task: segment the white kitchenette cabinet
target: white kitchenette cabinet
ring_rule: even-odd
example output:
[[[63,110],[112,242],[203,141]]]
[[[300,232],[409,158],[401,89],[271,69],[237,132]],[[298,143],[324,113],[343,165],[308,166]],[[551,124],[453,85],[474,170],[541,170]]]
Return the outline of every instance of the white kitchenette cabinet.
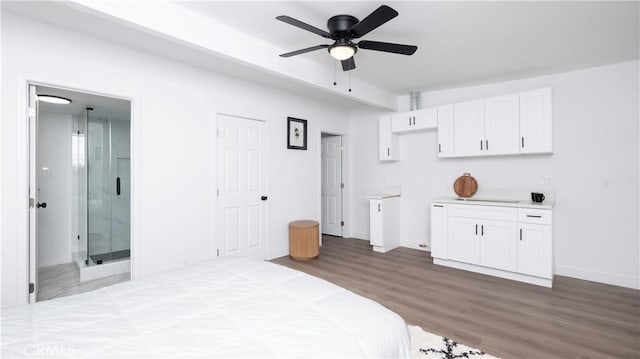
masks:
[[[391,126],[391,116],[383,116],[379,118],[379,161],[395,161],[399,160],[399,148],[397,139],[398,135],[392,133]]]
[[[437,108],[430,108],[426,109],[423,109],[407,112],[392,114],[392,133],[403,133],[412,132],[429,129],[435,129],[437,126]]]
[[[401,230],[400,223],[401,213],[400,196],[392,194],[384,194],[382,195],[369,196],[370,208],[370,242],[374,251],[384,253],[400,246],[401,238]]]
[[[519,127],[520,131],[519,146],[518,145],[520,154],[535,153],[552,153],[552,91],[550,87],[542,89],[520,93],[520,106]]]
[[[437,121],[438,157],[442,158],[454,156],[454,109],[453,105],[439,107],[437,110]]]
[[[462,202],[456,199],[444,199],[431,204],[431,254],[436,264],[544,286],[551,287],[553,278],[552,251],[552,205],[533,204],[529,201],[489,202],[471,200]]]
[[[454,144],[456,157],[465,156],[478,156],[484,154],[484,101],[480,100],[454,104]]]

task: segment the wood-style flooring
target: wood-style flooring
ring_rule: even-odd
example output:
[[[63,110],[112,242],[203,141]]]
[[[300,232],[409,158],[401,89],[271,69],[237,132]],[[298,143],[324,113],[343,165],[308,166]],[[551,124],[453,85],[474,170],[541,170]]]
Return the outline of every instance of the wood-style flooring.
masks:
[[[37,301],[47,300],[51,299],[89,291],[121,282],[131,279],[129,273],[120,274],[107,277],[84,282],[81,283],[79,274],[75,264],[71,263],[62,264],[38,269],[37,288]]]
[[[272,261],[324,279],[378,302],[402,316],[409,325],[417,325],[430,332],[451,338],[465,344],[503,358],[640,358],[640,291],[564,277],[556,276],[551,289],[435,265],[428,252],[404,248],[398,248],[385,254],[372,252],[368,241],[324,236],[319,259],[301,262],[285,257],[278,258]]]

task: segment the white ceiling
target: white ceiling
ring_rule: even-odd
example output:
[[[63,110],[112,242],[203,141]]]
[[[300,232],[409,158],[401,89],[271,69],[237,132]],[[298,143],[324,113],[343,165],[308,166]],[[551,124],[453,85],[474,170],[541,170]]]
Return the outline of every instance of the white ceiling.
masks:
[[[399,16],[368,34],[362,39],[418,45],[418,51],[411,57],[364,50],[359,51],[355,57],[357,68],[352,75],[393,93],[402,94],[416,90],[434,90],[516,79],[632,60],[639,58],[639,2],[404,2],[386,2],[399,12]],[[288,15],[325,30],[327,18],[337,14],[350,14],[362,19],[381,4],[377,2],[331,2],[327,1],[275,2],[216,1],[212,2],[179,2],[182,6],[277,46],[285,52],[329,42],[317,35],[275,20],[277,15]],[[324,50],[298,56],[332,67],[335,63]],[[295,56],[287,61],[297,61]]]
[[[36,93],[39,95],[52,95],[66,98],[72,101],[70,104],[63,105],[57,104],[53,104],[40,101],[38,106],[40,111],[81,116],[85,114],[87,106],[95,109],[91,112],[90,117],[123,121],[130,121],[130,101],[109,97],[45,86],[36,86]]]

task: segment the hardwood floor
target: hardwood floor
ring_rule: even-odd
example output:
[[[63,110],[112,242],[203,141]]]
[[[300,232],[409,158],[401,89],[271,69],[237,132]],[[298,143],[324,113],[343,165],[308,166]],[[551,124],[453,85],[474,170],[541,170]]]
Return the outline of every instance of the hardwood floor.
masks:
[[[285,256],[272,261],[327,280],[380,303],[402,316],[408,324],[417,325],[430,332],[449,337],[467,345],[481,349],[490,354],[505,358],[640,358],[640,291],[557,276],[551,289],[434,265],[429,253],[400,247],[385,254],[373,252],[367,241],[324,236],[319,259],[303,262],[295,261]]]
[[[80,283],[80,277],[74,263],[67,263],[48,267],[39,268],[37,284],[38,289],[36,301],[46,300],[89,291],[117,283],[129,280],[131,275],[128,273],[120,274],[84,282]]]

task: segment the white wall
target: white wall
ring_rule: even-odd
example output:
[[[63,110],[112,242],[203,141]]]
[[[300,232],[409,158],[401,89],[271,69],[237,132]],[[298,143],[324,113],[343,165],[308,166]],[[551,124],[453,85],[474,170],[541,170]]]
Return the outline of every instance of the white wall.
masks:
[[[44,267],[71,262],[72,254],[71,244],[72,234],[71,204],[72,198],[71,192],[72,186],[71,144],[72,122],[72,116],[63,114],[41,112],[39,117],[38,134],[37,168],[38,202],[47,202],[47,207],[38,209],[38,241],[37,245],[38,267]],[[44,167],[48,168],[48,176],[42,171]]]
[[[17,117],[17,84],[20,74],[37,77],[66,79],[70,82],[87,84],[97,88],[122,88],[139,95],[138,102],[141,138],[132,138],[140,147],[140,218],[134,219],[139,225],[141,254],[137,259],[141,277],[147,275],[212,257],[216,251],[211,222],[216,203],[212,191],[216,182],[215,169],[211,165],[216,157],[214,137],[211,130],[218,112],[267,120],[270,138],[269,201],[269,257],[277,257],[288,253],[288,222],[297,219],[319,219],[319,129],[346,134],[349,128],[348,111],[331,105],[212,73],[126,48],[101,40],[8,14],[2,13],[2,87],[4,93],[2,111],[2,288],[2,306],[24,303],[26,296],[26,239],[16,235],[24,231],[18,222],[17,202],[26,200],[16,192],[18,163]],[[308,119],[309,136],[308,151],[286,150],[286,116]],[[30,56],[36,48],[39,56]]]
[[[352,137],[353,188],[352,234],[367,238],[369,221],[365,196],[370,193],[383,191],[385,185],[402,185],[402,221],[404,245],[412,247],[421,242],[428,242],[430,234],[429,203],[432,198],[446,194],[456,178],[468,171],[477,179],[479,186],[514,188],[546,187],[539,184],[540,176],[548,176],[552,179],[547,187],[557,189],[557,202],[554,213],[555,264],[557,274],[631,287],[639,288],[639,162],[639,61],[625,63],[523,80],[441,91],[422,93],[423,108],[549,86],[553,87],[554,155],[540,155],[473,158],[437,159],[435,131],[402,136],[400,140],[401,162],[385,163],[377,161],[377,112],[369,108],[361,108],[352,111],[351,133],[359,135]],[[604,188],[608,181],[610,188]]]

